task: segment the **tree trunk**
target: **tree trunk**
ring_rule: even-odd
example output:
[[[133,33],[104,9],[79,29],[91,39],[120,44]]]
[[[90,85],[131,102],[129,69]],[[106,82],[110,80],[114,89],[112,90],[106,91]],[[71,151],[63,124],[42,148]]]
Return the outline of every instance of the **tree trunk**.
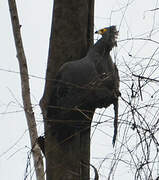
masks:
[[[64,63],[72,60],[76,60],[81,58],[85,56],[90,46],[93,45],[93,34],[94,12],[94,0],[77,0],[79,1],[71,0],[64,1],[66,0],[57,1],[59,0],[54,0],[53,16],[52,21],[52,27],[51,31],[49,51],[47,68],[46,77],[46,81],[44,93],[40,103],[44,119],[45,129],[45,146],[46,166],[47,180],[88,180],[89,178],[90,149],[90,126],[93,113],[86,114],[90,117],[85,119],[86,124],[85,128],[75,131],[76,135],[70,139],[66,140],[65,142],[61,143],[54,137],[49,129],[46,116],[48,104],[50,97],[52,91],[53,81],[60,66]],[[81,120],[81,113],[79,112],[72,116],[73,121]]]
[[[21,26],[19,23],[19,19],[15,0],[8,0],[9,7],[12,25],[13,32],[15,43],[16,48],[17,52],[17,56],[19,64],[20,72],[21,84],[22,92],[22,96],[24,108],[25,113],[28,126],[32,150],[32,152],[34,164],[36,175],[36,179],[39,180],[44,180],[45,178],[44,173],[44,169],[42,155],[40,149],[40,148],[37,143],[38,133],[37,134],[36,123],[34,113],[32,107],[30,95],[29,76],[28,74],[27,61],[26,59],[22,41],[21,34],[20,30]]]

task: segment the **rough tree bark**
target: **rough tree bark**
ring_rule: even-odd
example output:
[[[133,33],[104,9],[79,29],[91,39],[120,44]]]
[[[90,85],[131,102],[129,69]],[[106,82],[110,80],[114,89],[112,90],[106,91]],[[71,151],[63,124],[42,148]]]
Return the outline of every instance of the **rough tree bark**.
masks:
[[[93,116],[93,112],[88,114],[89,118],[86,117],[87,126],[83,130],[79,132],[70,140],[68,140],[61,144],[52,134],[48,128],[47,117],[46,118],[48,104],[49,100],[52,90],[52,83],[59,68],[62,64],[68,61],[79,59],[85,56],[89,48],[93,43],[93,33],[94,11],[94,0],[77,0],[79,1],[72,0],[64,1],[66,0],[57,1],[59,0],[54,0],[53,16],[52,21],[52,27],[51,31],[49,51],[47,68],[46,77],[46,81],[44,93],[40,103],[44,119],[45,129],[45,145],[46,167],[47,180],[88,180],[89,178],[90,149],[90,126],[91,120]],[[79,121],[81,117],[81,113],[79,112],[73,117],[73,121]]]
[[[22,92],[22,96],[24,108],[25,113],[29,130],[30,137],[34,164],[36,175],[37,180],[44,180],[44,171],[42,155],[41,156],[40,148],[37,143],[38,133],[37,134],[36,123],[34,113],[32,108],[30,94],[29,79],[28,74],[27,63],[24,51],[23,46],[20,29],[21,28],[21,24],[20,26],[19,21],[17,9],[15,0],[8,0],[9,7],[12,24],[13,31],[15,42],[17,52],[17,56],[19,64],[21,81]]]

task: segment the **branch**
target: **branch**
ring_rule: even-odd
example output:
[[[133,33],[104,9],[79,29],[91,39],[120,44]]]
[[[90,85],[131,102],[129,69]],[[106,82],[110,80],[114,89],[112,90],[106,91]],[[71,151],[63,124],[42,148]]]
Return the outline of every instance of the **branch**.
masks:
[[[27,63],[23,47],[23,45],[20,30],[21,26],[19,23],[19,21],[16,4],[15,0],[8,0],[9,7],[12,24],[13,31],[15,43],[17,54],[17,56],[19,64],[21,81],[22,92],[22,96],[24,108],[25,113],[29,130],[30,137],[32,149],[34,163],[36,174],[37,180],[44,180],[44,170],[42,157],[41,152],[36,140],[38,138],[38,134],[37,132],[35,118],[31,103],[30,93],[29,80],[28,74]]]
[[[96,168],[96,167],[91,164],[89,165],[93,168],[95,175],[94,180],[99,180],[99,177],[98,172]]]
[[[132,75],[132,76],[137,77],[141,79],[143,79],[153,82],[159,82],[159,80],[154,79],[147,77],[139,75],[133,74]]]

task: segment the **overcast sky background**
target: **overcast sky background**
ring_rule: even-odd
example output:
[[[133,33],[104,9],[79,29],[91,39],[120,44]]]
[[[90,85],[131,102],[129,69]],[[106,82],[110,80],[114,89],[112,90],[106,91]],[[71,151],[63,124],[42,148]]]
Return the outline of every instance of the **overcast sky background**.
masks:
[[[24,179],[28,153],[30,152],[30,144],[25,117],[22,104],[18,62],[16,58],[16,54],[10,18],[8,4],[6,0],[1,0],[0,5],[0,17],[1,21],[0,34],[0,93],[0,147],[0,179],[5,180],[13,179],[14,180],[20,180]],[[145,36],[150,35],[151,29],[156,29],[155,35],[152,35],[152,39],[158,41],[159,11],[148,11],[158,7],[158,0],[144,1],[146,0],[113,0],[109,1],[105,0],[96,0],[95,7],[95,21],[94,26],[96,30],[103,27],[111,25],[116,25],[119,30],[119,39],[118,48],[114,49],[112,54],[116,63],[120,68],[124,59],[128,62],[132,61],[129,55],[144,56],[151,56],[154,51],[154,45],[152,44],[144,45],[143,43],[129,42],[125,41],[125,44],[122,43],[124,39],[135,37],[141,37],[145,32]],[[42,129],[43,125],[38,104],[43,93],[45,80],[44,81],[47,63],[47,59],[52,13],[52,0],[37,0],[31,1],[17,0],[18,9],[20,21],[23,41],[30,75],[33,75],[37,77],[30,76],[30,81],[32,101],[36,117],[39,134],[43,134]],[[102,131],[98,126],[91,140],[92,148],[92,163],[98,168],[103,158],[105,157],[109,159],[111,153],[114,151],[111,144],[113,132],[112,125],[109,127],[103,124],[102,127]],[[121,165],[120,174],[117,170],[118,180],[123,180],[129,178],[129,180],[133,179],[130,168],[123,165]],[[103,109],[97,111],[108,115],[113,116],[112,107],[111,107],[106,111]],[[110,166],[106,164],[102,169],[101,174],[101,179],[107,179],[104,175],[109,167]],[[101,116],[95,115],[94,121],[98,121]],[[121,90],[124,94],[124,87],[121,82]],[[121,75],[124,68],[119,70]],[[95,36],[96,40],[100,36]]]

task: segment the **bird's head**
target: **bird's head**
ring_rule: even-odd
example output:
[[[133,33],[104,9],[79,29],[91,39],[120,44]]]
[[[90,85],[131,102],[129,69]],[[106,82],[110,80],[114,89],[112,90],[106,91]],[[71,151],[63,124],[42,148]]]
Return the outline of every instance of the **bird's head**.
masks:
[[[109,44],[110,42],[110,46],[117,46],[117,39],[119,31],[117,31],[116,26],[109,26],[111,27],[106,27],[95,32],[97,34],[98,34],[102,35],[102,39],[103,37]]]

